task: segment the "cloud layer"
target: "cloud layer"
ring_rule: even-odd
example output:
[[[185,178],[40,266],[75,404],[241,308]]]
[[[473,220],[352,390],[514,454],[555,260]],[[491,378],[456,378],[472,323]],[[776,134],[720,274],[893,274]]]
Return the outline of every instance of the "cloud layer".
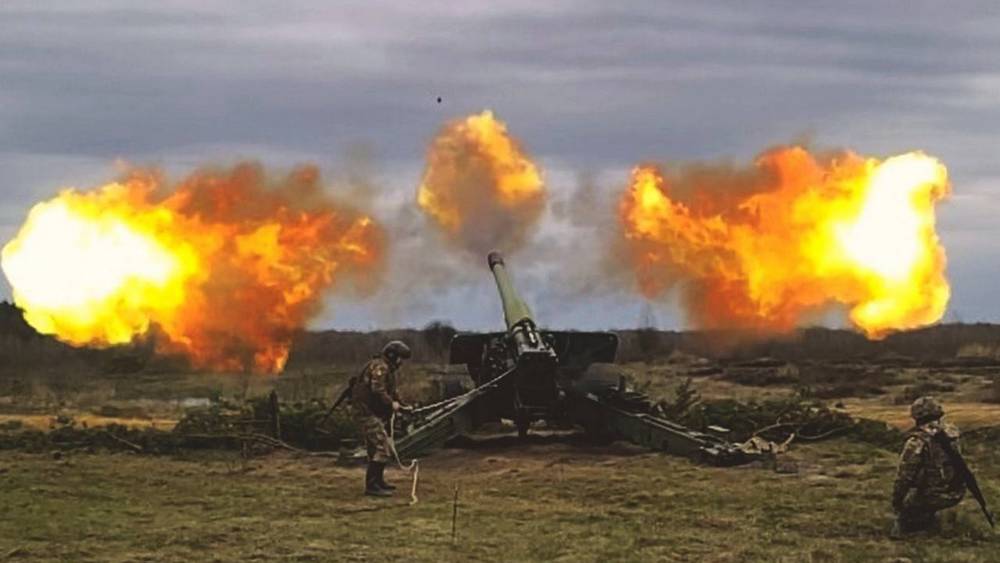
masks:
[[[436,268],[438,278],[425,274],[388,283],[380,298],[361,302],[348,295],[335,300],[321,326],[419,325],[438,317],[472,329],[499,325],[499,310],[484,263],[443,267],[459,259],[442,254],[434,239],[399,234],[424,232],[419,214],[405,217],[419,183],[426,144],[446,120],[491,108],[502,117],[538,160],[552,195],[544,225],[510,267],[545,325],[588,327],[635,325],[644,304],[615,281],[574,277],[578,263],[605,259],[598,246],[601,218],[581,221],[576,210],[610,207],[632,164],[643,160],[746,159],[771,144],[807,138],[820,147],[845,147],[880,156],[920,148],[948,164],[955,195],[939,214],[954,292],[950,315],[965,320],[1000,320],[1000,300],[993,294],[992,280],[1000,271],[996,193],[1000,164],[994,156],[995,124],[999,122],[1000,12],[993,2],[963,3],[961,8],[931,1],[843,2],[821,7],[779,2],[747,9],[744,3],[649,2],[615,6],[597,1],[474,3],[336,3],[185,2],[137,7],[133,2],[103,0],[95,3],[5,1],[0,8],[0,236],[9,239],[32,203],[67,185],[88,186],[113,177],[115,160],[160,165],[181,175],[206,161],[228,163],[250,156],[280,167],[307,160],[320,162],[339,190],[367,199],[381,219],[403,221],[391,254],[411,271]],[[661,326],[678,326],[676,310],[657,304]],[[569,265],[560,243],[572,237],[580,248]]]

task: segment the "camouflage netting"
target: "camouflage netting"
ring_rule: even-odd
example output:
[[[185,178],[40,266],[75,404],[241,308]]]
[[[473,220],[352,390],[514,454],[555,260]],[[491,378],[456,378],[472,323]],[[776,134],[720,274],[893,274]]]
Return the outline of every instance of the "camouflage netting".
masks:
[[[703,401],[689,380],[677,387],[673,400],[660,402],[657,407],[661,415],[693,429],[707,431],[711,426],[727,428],[730,432],[729,440],[743,442],[755,436],[776,442],[785,442],[793,433],[795,441],[812,441],[835,437],[848,437],[888,449],[899,449],[905,437],[903,432],[881,421],[855,418],[845,412],[833,409],[817,400],[800,396],[779,399],[753,400],[745,402],[730,399]]]
[[[725,427],[732,431],[731,440],[742,441],[757,436],[777,442],[784,442],[793,434],[796,441],[812,441],[839,436],[853,438],[888,449],[898,449],[903,441],[903,433],[883,422],[865,419],[854,418],[844,412],[833,410],[819,402],[795,398],[744,402],[732,400],[722,400],[703,403],[690,410],[679,421],[685,425],[703,430],[712,425]]]

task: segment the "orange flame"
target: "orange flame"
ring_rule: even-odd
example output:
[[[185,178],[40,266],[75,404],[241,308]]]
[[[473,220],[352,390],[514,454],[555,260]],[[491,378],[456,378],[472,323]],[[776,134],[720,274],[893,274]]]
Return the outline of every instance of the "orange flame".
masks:
[[[945,275],[945,252],[935,231],[935,205],[950,193],[946,169],[939,161],[921,153],[908,153],[881,161],[847,153],[823,160],[799,147],[785,147],[763,153],[750,169],[724,177],[720,190],[707,190],[705,168],[676,180],[693,188],[686,204],[671,196],[671,181],[654,166],[637,166],[620,203],[620,220],[641,290],[650,298],[662,293],[677,281],[684,281],[688,314],[696,325],[712,328],[745,328],[786,331],[835,302],[848,307],[850,320],[870,337],[883,338],[890,330],[912,328],[936,322],[943,316],[951,292]],[[750,177],[754,187],[748,195],[743,184]]]
[[[508,132],[505,124],[496,119],[489,110],[447,123],[429,146],[427,166],[417,193],[417,203],[451,240],[476,253],[496,248],[511,251],[522,244],[529,229],[536,224],[544,208],[545,190],[539,170]]]
[[[370,218],[334,205],[323,196],[316,169],[302,166],[280,182],[269,182],[261,166],[245,163],[228,170],[198,170],[167,194],[162,178],[148,171],[134,170],[124,179],[84,193],[69,188],[54,198],[34,206],[17,236],[2,248],[2,266],[27,321],[39,331],[73,344],[102,346],[125,343],[150,332],[155,325],[164,338],[156,339],[159,351],[186,354],[195,366],[223,370],[281,371],[287,358],[292,337],[321,306],[321,294],[345,274],[367,275],[376,269],[382,253],[383,232]]]

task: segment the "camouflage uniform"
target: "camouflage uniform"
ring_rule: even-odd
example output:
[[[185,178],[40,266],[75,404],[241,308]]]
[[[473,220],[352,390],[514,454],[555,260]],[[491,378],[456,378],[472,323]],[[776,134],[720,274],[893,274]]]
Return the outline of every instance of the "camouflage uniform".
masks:
[[[400,402],[396,385],[396,371],[384,358],[376,357],[367,363],[352,390],[352,402],[357,423],[365,441],[369,461],[384,463],[390,460],[390,454],[386,425],[392,413],[393,401]]]
[[[370,360],[352,383],[351,396],[357,422],[365,440],[368,457],[368,466],[365,476],[365,495],[380,497],[390,496],[395,487],[385,481],[384,472],[391,455],[390,440],[386,431],[386,424],[396,409],[405,408],[398,394],[396,382],[397,372],[403,361],[411,357],[411,350],[403,341],[394,340],[386,344],[379,355]]]
[[[902,451],[892,495],[892,507],[897,516],[895,534],[931,529],[937,525],[935,512],[957,505],[963,498],[965,491],[965,483],[941,446],[933,437],[942,432],[951,442],[954,449],[960,452],[959,431],[954,425],[938,420],[918,420],[917,426],[911,431]]]

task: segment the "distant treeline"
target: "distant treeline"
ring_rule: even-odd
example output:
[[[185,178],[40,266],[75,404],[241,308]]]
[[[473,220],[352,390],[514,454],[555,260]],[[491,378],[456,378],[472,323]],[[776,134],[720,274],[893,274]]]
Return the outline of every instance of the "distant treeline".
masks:
[[[850,330],[806,328],[789,335],[776,336],[734,331],[662,331],[654,329],[617,330],[620,340],[618,355],[619,362],[664,361],[679,355],[690,355],[722,361],[769,357],[790,361],[815,360],[844,360],[910,358],[921,361],[940,360],[971,356],[1000,360],[1000,324],[947,324],[893,334],[882,340],[874,341]],[[53,369],[87,368],[91,371],[121,371],[180,369],[177,358],[154,358],[150,342],[104,350],[75,348],[39,334],[26,324],[19,309],[6,302],[0,302],[0,373],[28,369]],[[421,329],[403,329],[368,332],[346,331],[303,332],[294,340],[288,369],[332,364],[339,365],[359,364],[378,352],[385,343],[393,339],[403,340],[413,348],[415,363],[446,363],[450,339],[458,332],[447,323],[433,322]]]
[[[723,361],[770,357],[791,361],[814,360],[844,360],[909,358],[922,361],[941,360],[970,355],[1000,359],[1000,324],[948,324],[893,334],[882,340],[870,340],[858,333],[849,330],[820,328],[806,328],[789,335],[764,335],[733,331],[662,331],[654,329],[616,330],[620,343],[617,357],[619,362],[663,361],[679,354],[683,354]],[[422,330],[413,329],[369,332],[329,331],[306,333],[296,340],[290,363],[356,363],[364,360],[391,339],[402,339],[413,347],[416,361],[438,363],[447,361],[448,343],[456,330],[445,324],[435,323]]]
[[[618,332],[624,343],[619,353],[619,361],[640,360],[644,358],[660,358],[678,352],[720,360],[739,360],[762,357],[771,357],[791,361],[811,359],[821,360],[888,359],[903,357],[921,361],[950,359],[960,356],[996,356],[1000,345],[1000,325],[979,323],[975,324],[945,324],[892,334],[881,340],[871,340],[859,333],[850,330],[815,327],[801,329],[789,335],[764,335],[733,331],[657,331],[648,329],[623,331]]]

